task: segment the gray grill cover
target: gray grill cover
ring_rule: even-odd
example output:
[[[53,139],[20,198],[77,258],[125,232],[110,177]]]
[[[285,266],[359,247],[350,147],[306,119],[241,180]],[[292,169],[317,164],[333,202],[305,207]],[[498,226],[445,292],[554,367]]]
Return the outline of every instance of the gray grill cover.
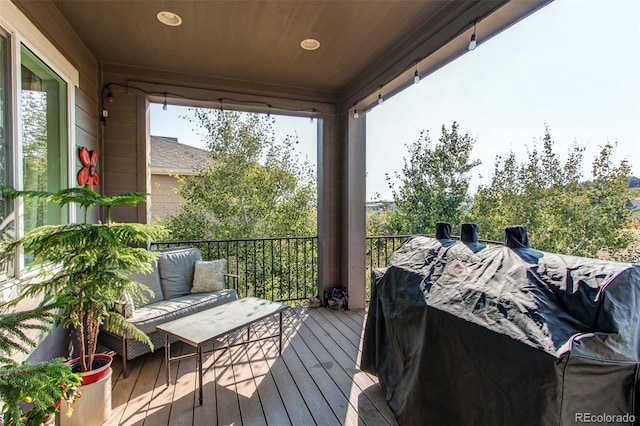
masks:
[[[638,413],[635,402],[638,385],[640,353],[640,266],[546,253],[527,248],[489,247],[477,252],[461,242],[444,246],[437,239],[415,236],[393,254],[391,266],[383,270],[375,270],[372,279],[372,297],[365,331],[361,368],[378,376],[388,402],[400,424],[574,425],[580,416],[609,415],[608,420],[622,420],[621,425]]]

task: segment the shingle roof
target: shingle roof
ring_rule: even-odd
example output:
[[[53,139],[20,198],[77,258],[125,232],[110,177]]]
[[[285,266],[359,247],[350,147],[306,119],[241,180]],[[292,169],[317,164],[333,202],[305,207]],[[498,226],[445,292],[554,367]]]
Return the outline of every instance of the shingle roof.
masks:
[[[209,161],[208,152],[202,149],[179,143],[177,138],[171,137],[151,136],[150,139],[151,174],[196,174],[199,170],[207,165]]]

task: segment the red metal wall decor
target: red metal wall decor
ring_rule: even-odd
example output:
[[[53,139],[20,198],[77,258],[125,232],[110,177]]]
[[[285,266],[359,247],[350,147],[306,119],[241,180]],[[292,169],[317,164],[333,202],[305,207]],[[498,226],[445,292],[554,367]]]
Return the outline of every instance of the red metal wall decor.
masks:
[[[96,171],[96,166],[98,158],[98,154],[96,150],[89,151],[85,146],[80,148],[79,156],[83,167],[78,173],[77,178],[79,185],[83,186],[88,183],[91,190],[94,185],[99,185],[99,177]]]

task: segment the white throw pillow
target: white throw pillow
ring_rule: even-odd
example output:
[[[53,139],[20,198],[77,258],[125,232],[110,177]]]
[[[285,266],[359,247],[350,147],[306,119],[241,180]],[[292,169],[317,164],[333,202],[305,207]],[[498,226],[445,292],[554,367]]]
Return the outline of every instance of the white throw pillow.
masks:
[[[191,293],[211,292],[223,290],[225,287],[224,277],[226,264],[226,259],[218,259],[220,260],[208,261],[196,261],[192,288]]]

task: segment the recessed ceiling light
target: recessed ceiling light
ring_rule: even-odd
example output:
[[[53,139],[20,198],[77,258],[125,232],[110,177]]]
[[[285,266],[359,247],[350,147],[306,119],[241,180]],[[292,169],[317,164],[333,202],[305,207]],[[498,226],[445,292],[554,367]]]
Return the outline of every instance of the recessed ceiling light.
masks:
[[[318,49],[320,47],[320,43],[319,41],[315,39],[310,38],[302,41],[300,44],[303,49],[311,51]]]
[[[176,14],[172,12],[166,11],[162,11],[157,13],[157,19],[162,23],[169,26],[177,26],[181,25],[182,21],[182,18]]]

